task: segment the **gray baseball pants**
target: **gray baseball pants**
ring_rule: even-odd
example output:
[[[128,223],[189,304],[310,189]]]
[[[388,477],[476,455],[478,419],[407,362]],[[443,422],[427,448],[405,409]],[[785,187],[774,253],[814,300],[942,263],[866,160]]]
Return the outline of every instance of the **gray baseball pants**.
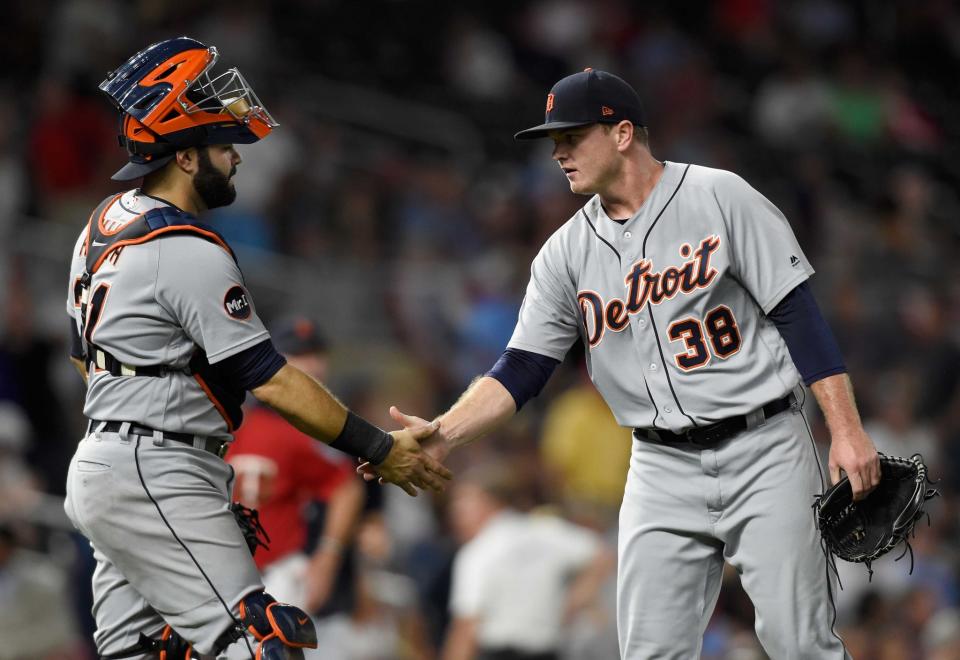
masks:
[[[75,526],[91,541],[97,563],[93,580],[95,640],[100,655],[111,655],[136,646],[140,632],[156,638],[168,622],[183,638],[193,641],[195,651],[210,656],[216,640],[239,618],[238,603],[249,593],[263,589],[260,577],[234,516],[229,510],[232,468],[215,455],[181,443],[133,434],[96,432],[81,440],[69,467],[65,511]],[[248,638],[241,638],[218,657],[225,658],[252,658],[257,646]],[[155,660],[155,652],[131,657]]]
[[[704,633],[719,595],[724,559],[739,571],[744,589],[755,605],[755,631],[767,654],[774,660],[840,660],[850,657],[834,629],[833,581],[829,580],[811,507],[814,496],[822,491],[823,479],[812,438],[801,413],[792,408],[707,450],[687,445],[668,446],[635,439],[621,512],[618,545],[618,632],[622,659],[636,660],[699,658]]]

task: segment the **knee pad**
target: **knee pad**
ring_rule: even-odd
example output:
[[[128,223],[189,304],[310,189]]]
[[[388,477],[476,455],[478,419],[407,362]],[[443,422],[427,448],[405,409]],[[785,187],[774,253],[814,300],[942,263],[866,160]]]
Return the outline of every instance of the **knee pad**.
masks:
[[[151,638],[141,632],[136,645],[118,653],[102,656],[103,660],[116,660],[141,655],[145,652],[157,652],[159,660],[192,660],[192,645],[178,634],[169,624],[163,628],[159,639]]]
[[[159,660],[189,660],[193,657],[192,652],[192,645],[181,637],[170,625],[166,625],[161,634],[161,638],[159,641]]]
[[[278,602],[270,595],[260,591],[248,595],[240,603],[241,625],[259,642],[256,654],[256,660],[295,660],[303,657],[301,648],[317,648],[316,629],[310,617],[301,608]]]

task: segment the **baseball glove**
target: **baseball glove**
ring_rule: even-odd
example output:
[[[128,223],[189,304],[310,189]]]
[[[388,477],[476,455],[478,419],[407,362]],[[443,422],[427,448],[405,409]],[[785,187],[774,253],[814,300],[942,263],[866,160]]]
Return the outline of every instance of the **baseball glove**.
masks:
[[[917,522],[926,514],[924,507],[926,502],[939,494],[935,489],[927,487],[932,484],[927,475],[927,467],[918,453],[907,459],[879,454],[881,478],[876,488],[863,500],[854,503],[849,479],[845,477],[816,498],[814,505],[815,516],[825,553],[850,562],[864,563],[871,579],[873,573],[871,563],[902,543],[906,546],[897,561],[909,550],[911,558],[911,574],[913,569],[913,555],[909,540]]]
[[[259,546],[269,549],[269,537],[259,521],[258,511],[244,506],[239,502],[232,502],[229,507],[233,514],[248,546],[253,556]]]

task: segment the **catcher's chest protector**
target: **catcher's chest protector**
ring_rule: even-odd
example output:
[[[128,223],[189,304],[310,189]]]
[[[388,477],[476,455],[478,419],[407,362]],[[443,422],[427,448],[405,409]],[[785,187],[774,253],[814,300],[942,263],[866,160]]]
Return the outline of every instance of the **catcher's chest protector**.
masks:
[[[83,250],[86,260],[85,271],[76,284],[75,298],[80,301],[81,336],[88,345],[91,338],[86,336],[87,308],[90,302],[90,287],[93,275],[107,259],[116,259],[122,249],[127,246],[141,244],[166,236],[182,234],[192,234],[219,245],[236,261],[236,256],[221,235],[214,229],[201,223],[191,214],[170,206],[158,207],[122,222],[107,218],[107,210],[122,197],[118,194],[107,198],[98,205],[89,218],[86,239]]]
[[[104,200],[94,211],[89,220],[86,243],[84,248],[86,257],[86,272],[93,275],[110,255],[128,245],[141,244],[166,235],[187,233],[197,235],[219,245],[236,260],[235,256],[221,235],[214,229],[201,223],[190,213],[168,206],[159,207],[138,215],[131,219],[123,222],[113,221],[106,217],[107,211],[121,196],[116,195]]]

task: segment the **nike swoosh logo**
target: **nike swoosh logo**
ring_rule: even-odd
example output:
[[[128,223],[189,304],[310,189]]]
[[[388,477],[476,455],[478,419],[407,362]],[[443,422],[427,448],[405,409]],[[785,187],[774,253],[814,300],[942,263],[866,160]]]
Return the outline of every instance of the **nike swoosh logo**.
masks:
[[[92,240],[92,245],[96,247],[106,246],[107,244],[103,242],[101,242],[94,240],[93,242]]]

